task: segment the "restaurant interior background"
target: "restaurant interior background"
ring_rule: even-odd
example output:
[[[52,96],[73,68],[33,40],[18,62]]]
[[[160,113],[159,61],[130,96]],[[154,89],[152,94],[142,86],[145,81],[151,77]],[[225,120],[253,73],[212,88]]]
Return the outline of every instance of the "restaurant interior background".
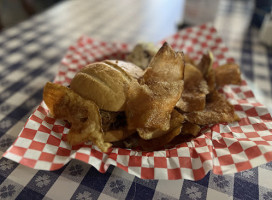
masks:
[[[193,24],[203,23],[210,21],[214,21],[217,26],[216,21],[219,12],[222,12],[222,10],[230,10],[234,8],[241,11],[246,12],[247,16],[243,16],[249,20],[254,16],[253,24],[260,28],[265,14],[271,12],[271,0],[256,0],[258,1],[250,0],[195,0],[187,1],[181,0],[181,22],[184,22],[184,20]],[[0,0],[0,30],[3,29],[8,28],[21,22],[33,16],[34,15],[44,11],[62,0]],[[234,23],[242,24],[238,16]],[[159,3],[155,1],[152,3],[156,4]],[[248,24],[247,22],[245,28]],[[167,1],[166,7],[168,3]]]
[[[184,0],[174,1],[175,5],[180,6],[180,19],[177,23],[177,28],[182,28],[188,25],[195,25],[210,22],[212,22],[219,32],[221,32],[224,40],[230,46],[231,42],[238,38],[243,37],[249,27],[255,27],[258,29],[262,29],[263,21],[265,17],[271,10],[272,0],[198,0],[192,0],[188,1]],[[27,19],[48,9],[52,6],[64,0],[0,0],[0,31],[13,26]],[[162,3],[157,1],[153,1],[149,4],[143,1],[146,6],[154,6]],[[171,9],[168,5],[169,1],[164,1],[163,5],[171,14]]]
[[[0,31],[2,28],[2,30],[13,26],[25,20],[26,20],[34,15],[42,12],[49,8],[60,1],[61,0],[0,0]]]

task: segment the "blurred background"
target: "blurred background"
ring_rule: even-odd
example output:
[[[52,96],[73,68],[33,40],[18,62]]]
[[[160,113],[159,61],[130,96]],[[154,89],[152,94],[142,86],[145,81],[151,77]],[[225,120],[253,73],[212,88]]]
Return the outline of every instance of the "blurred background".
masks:
[[[34,15],[42,12],[49,8],[55,4],[61,1],[62,0],[0,0],[0,30],[2,30],[13,26],[33,16]]]
[[[247,31],[249,26],[253,26],[259,29],[264,29],[264,23],[263,23],[265,16],[271,13],[272,0],[187,0],[171,1],[171,3],[164,4],[166,12],[174,15],[178,11],[173,12],[171,8],[170,4],[178,6],[178,10],[179,21],[177,21],[177,28],[181,28],[192,25],[202,24],[208,22],[213,22],[214,25],[224,38],[225,42],[231,42],[231,37],[241,37]],[[64,0],[0,0],[0,31],[11,27],[48,9]],[[155,6],[161,3],[160,1],[147,1],[146,6]],[[143,10],[143,12],[152,12],[152,8],[148,10]],[[82,0],[73,0],[76,1],[84,1]],[[268,41],[269,45],[272,42]],[[267,16],[267,22],[269,17]]]

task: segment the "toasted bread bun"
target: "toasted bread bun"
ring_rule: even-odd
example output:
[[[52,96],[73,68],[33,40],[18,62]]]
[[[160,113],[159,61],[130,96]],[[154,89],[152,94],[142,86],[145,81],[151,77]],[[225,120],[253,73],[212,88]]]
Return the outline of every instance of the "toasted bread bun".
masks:
[[[118,60],[107,60],[104,62],[122,71],[124,71],[134,78],[138,79],[139,78],[142,76],[143,76],[144,72],[141,68],[132,63]]]
[[[137,66],[131,64],[127,64],[128,65],[133,65],[133,67],[127,67],[129,69],[126,69],[123,67],[118,65],[119,61],[105,61],[91,64],[85,67],[78,72],[72,80],[70,85],[71,89],[77,93],[85,99],[89,99],[93,101],[97,104],[99,108],[108,111],[124,111],[124,108],[126,100],[126,92],[128,85],[136,75],[130,75],[129,70],[127,70],[134,67],[134,71]],[[127,66],[126,63],[122,62],[122,66]]]

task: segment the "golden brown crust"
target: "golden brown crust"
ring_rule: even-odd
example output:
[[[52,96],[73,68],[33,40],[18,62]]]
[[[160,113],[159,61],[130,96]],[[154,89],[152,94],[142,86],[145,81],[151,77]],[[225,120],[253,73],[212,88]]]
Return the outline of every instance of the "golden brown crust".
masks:
[[[71,89],[77,93],[85,99],[89,99],[95,102],[98,106],[101,109],[109,111],[124,111],[125,107],[127,88],[133,78],[131,75],[126,72],[123,68],[111,63],[112,62],[108,61],[109,64],[102,62],[95,63],[87,66],[78,72],[72,80],[70,85]]]
[[[138,79],[143,76],[144,72],[141,68],[132,63],[119,60],[106,60],[105,63],[110,65],[115,68],[120,70],[121,71],[126,74],[126,76],[132,77],[136,79]]]

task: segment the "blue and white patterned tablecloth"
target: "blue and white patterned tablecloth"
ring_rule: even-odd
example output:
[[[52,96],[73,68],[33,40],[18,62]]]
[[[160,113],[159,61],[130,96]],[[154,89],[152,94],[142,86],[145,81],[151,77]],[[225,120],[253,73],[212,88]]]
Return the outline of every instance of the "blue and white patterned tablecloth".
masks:
[[[175,25],[181,17],[182,1],[173,1],[170,5],[167,0],[155,1],[128,1],[122,0],[104,1],[94,0],[92,1],[65,1],[47,11],[11,28],[0,33],[0,148],[1,154],[12,144],[32,111],[42,101],[42,89],[45,83],[54,79],[60,61],[69,45],[73,43],[82,35],[88,35],[94,38],[111,41],[119,41],[134,44],[139,41],[147,41],[156,42],[176,31]],[[201,181],[177,180],[173,181],[159,180],[142,180],[119,169],[111,166],[105,174],[101,174],[93,167],[74,159],[58,171],[40,171],[31,169],[1,157],[0,162],[0,199],[266,199],[272,199],[272,162],[240,173],[222,176],[209,173]],[[231,54],[241,66],[242,72],[252,86],[255,94],[265,105],[271,108],[272,78],[272,47],[265,47],[258,42],[258,32],[254,29],[237,32],[241,26],[231,19],[239,17],[245,21],[250,9],[244,9],[243,5],[251,8],[249,4],[243,1],[221,1],[219,12],[215,25],[229,47]],[[228,22],[229,26],[223,26]]]

